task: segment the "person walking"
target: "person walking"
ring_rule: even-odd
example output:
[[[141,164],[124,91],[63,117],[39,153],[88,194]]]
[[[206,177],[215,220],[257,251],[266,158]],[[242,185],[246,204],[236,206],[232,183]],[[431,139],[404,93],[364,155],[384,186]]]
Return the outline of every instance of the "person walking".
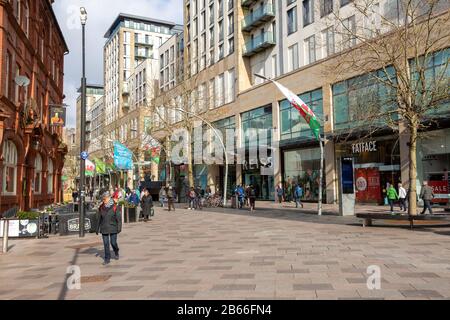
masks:
[[[301,202],[301,198],[303,195],[303,190],[299,183],[297,184],[294,189],[294,197],[296,205],[296,208],[298,208],[299,203],[303,209],[303,204]]]
[[[238,208],[241,209],[242,209],[244,205],[244,201],[245,193],[244,188],[240,185],[239,185],[237,190],[238,196]]]
[[[435,196],[433,191],[432,187],[429,186],[427,181],[423,181],[423,186],[420,194],[420,198],[423,200],[424,204],[423,210],[421,213],[421,214],[425,214],[427,209],[429,210],[429,214],[432,214],[432,211],[431,202]]]
[[[391,215],[392,214],[394,214],[394,203],[399,197],[396,190],[393,185],[389,185],[389,187],[386,192],[387,194],[388,202],[390,206]]]
[[[407,193],[406,189],[402,186],[402,183],[398,183],[398,192],[399,200],[400,210],[406,212],[407,210],[406,202],[407,198]]]
[[[289,182],[287,183],[286,192],[286,200],[287,202],[291,202],[293,197],[292,198],[293,190],[293,185]]]
[[[283,200],[284,190],[281,182],[280,182],[276,189],[277,198],[280,205],[281,205]]]
[[[194,210],[195,204],[196,193],[195,192],[194,187],[191,187],[189,191],[188,190],[187,198],[188,196],[189,205],[188,210]]]
[[[168,211],[172,211],[171,210],[172,207],[174,212],[175,210],[174,202],[175,200],[175,191],[174,191],[172,186],[169,186],[169,187],[167,191],[168,207]]]
[[[150,216],[152,216],[153,204],[152,196],[151,195],[148,190],[148,189],[145,188],[144,190],[144,194],[140,202],[141,204],[142,211],[144,218],[144,222],[147,222]]]
[[[250,209],[251,212],[255,211],[256,193],[255,189],[254,189],[253,185],[250,185],[248,188],[248,197]]]
[[[159,192],[159,201],[161,205],[161,207],[164,207],[164,201],[166,200],[167,196],[166,190],[164,186],[162,186]]]
[[[115,254],[115,259],[119,261],[119,248],[117,242],[117,237],[121,230],[122,224],[122,220],[120,216],[120,212],[117,211],[117,206],[113,200],[109,191],[105,191],[102,196],[102,203],[99,208],[98,218],[98,223],[96,232],[97,236],[101,232],[104,246],[104,260],[103,265],[109,264],[111,259],[110,248],[110,243],[112,247]]]

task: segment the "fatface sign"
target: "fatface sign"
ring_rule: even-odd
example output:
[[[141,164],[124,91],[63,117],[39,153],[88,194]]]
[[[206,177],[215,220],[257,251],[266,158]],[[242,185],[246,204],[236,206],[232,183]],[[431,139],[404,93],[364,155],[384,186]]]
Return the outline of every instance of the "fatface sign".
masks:
[[[364,142],[352,144],[352,153],[354,154],[358,153],[371,152],[376,152],[377,150],[377,148],[376,141],[370,141],[368,142]]]

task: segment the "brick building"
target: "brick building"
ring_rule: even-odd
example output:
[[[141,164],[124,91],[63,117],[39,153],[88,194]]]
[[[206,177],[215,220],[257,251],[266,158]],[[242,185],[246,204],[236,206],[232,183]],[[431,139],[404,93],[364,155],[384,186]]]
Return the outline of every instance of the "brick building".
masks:
[[[68,53],[68,48],[52,8],[53,0],[0,0],[0,53],[1,57],[0,72],[0,173],[0,213],[11,207],[17,206],[24,210],[62,201],[61,175],[67,148],[62,141],[62,126],[50,126],[50,107],[61,106],[64,98],[63,89],[63,73],[64,55]],[[23,80],[25,76],[30,82]]]

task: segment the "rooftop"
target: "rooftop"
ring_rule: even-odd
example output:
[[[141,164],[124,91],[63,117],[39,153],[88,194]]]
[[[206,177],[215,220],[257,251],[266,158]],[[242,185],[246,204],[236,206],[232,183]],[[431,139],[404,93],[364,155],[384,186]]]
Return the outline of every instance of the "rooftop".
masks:
[[[181,27],[182,28],[183,26],[170,21],[157,19],[141,16],[134,15],[130,14],[120,13],[107,31],[104,36],[105,38],[109,38],[113,32],[116,28],[118,24],[126,19],[128,19],[141,22],[146,22],[167,26],[171,28],[175,28],[177,29]]]

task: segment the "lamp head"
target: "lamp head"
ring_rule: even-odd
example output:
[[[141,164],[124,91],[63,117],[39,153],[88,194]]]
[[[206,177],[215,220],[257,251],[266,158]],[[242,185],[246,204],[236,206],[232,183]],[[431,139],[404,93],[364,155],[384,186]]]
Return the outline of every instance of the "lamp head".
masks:
[[[87,18],[87,12],[85,8],[83,7],[81,7],[80,10],[80,16],[81,24],[84,25],[86,24]]]

